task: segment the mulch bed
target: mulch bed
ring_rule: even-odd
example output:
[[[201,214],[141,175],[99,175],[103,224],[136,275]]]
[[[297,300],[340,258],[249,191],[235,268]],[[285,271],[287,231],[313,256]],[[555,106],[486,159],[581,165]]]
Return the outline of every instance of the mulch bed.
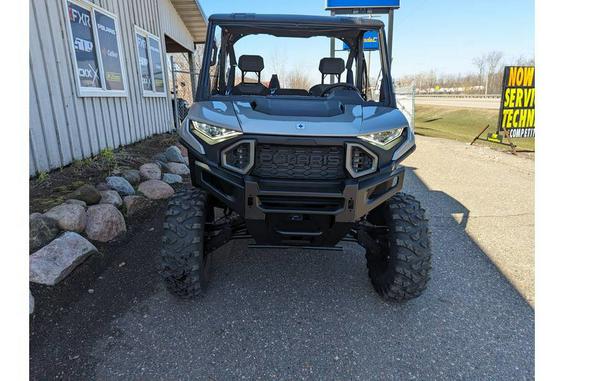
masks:
[[[137,169],[143,164],[151,161],[152,156],[163,151],[170,146],[177,144],[178,136],[174,132],[155,135],[136,143],[113,150],[105,150],[100,154],[92,158],[76,161],[67,166],[30,180],[29,188],[30,194],[30,213],[39,212],[43,213],[54,206],[60,204],[67,199],[69,194],[79,187],[88,183],[93,185],[105,181],[106,177],[125,169],[130,168]]]

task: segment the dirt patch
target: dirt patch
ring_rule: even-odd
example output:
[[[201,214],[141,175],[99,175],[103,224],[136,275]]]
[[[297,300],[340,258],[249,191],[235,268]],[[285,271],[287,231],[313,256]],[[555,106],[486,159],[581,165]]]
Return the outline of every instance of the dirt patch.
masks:
[[[177,143],[179,137],[174,132],[154,135],[136,143],[113,150],[104,150],[98,155],[88,159],[78,160],[67,166],[39,176],[30,180],[29,188],[30,194],[30,213],[46,211],[52,207],[63,202],[72,191],[85,184],[89,183],[94,185],[105,180],[107,176],[125,169],[132,168],[136,169],[141,165],[150,161],[153,155],[163,152],[166,148]]]

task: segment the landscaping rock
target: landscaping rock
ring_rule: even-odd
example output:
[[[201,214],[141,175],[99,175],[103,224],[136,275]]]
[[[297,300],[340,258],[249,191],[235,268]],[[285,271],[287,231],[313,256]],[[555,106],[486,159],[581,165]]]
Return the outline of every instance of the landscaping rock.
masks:
[[[179,148],[175,146],[171,146],[165,151],[165,155],[166,157],[168,162],[187,163],[187,161],[182,154]]]
[[[55,285],[65,278],[74,268],[85,260],[90,255],[97,252],[95,246],[78,234],[73,232],[65,232],[50,243],[30,256],[30,281],[47,285]]]
[[[101,204],[88,207],[87,214],[86,233],[89,238],[96,241],[107,242],[126,232],[126,225],[123,217],[120,211],[112,205],[108,204]]]
[[[100,191],[107,190],[111,190],[112,188],[105,182],[101,182],[96,185],[96,189]]]
[[[169,170],[167,166],[167,162],[156,161],[155,163],[163,170],[161,171],[168,172]]]
[[[163,173],[162,181],[163,181],[169,184],[182,183],[183,181],[182,177],[180,175],[169,173],[165,173],[164,175]]]
[[[154,163],[146,163],[148,164],[143,164],[139,169],[139,170],[142,180],[160,180],[162,174],[161,169],[159,165]]]
[[[119,207],[123,204],[123,201],[121,197],[117,191],[113,190],[109,190],[107,191],[102,191],[100,192],[102,197],[100,201],[100,204],[109,204],[113,205],[118,208]]]
[[[132,185],[136,185],[140,183],[141,179],[139,171],[134,169],[130,169],[122,172],[122,176]]]
[[[188,156],[188,152],[186,147],[181,144],[178,143],[176,146],[178,147],[183,157],[184,156],[186,159]]]
[[[69,204],[62,204],[52,208],[44,214],[46,216],[56,221],[58,227],[62,230],[68,231],[81,232],[85,229],[86,223],[86,213],[85,208],[79,205]]]
[[[168,171],[171,173],[181,175],[189,175],[190,173],[189,167],[183,163],[169,162],[167,165]]]
[[[99,191],[93,186],[89,184],[87,184],[80,187],[68,196],[72,199],[82,200],[87,203],[87,205],[97,204],[101,198]]]
[[[29,293],[29,312],[31,315],[34,311],[35,306],[35,302],[34,298],[31,293],[31,290]]]
[[[79,205],[83,207],[86,207],[87,205],[85,201],[74,199],[69,199],[63,202],[66,204],[75,205]]]
[[[151,201],[143,196],[133,195],[135,196],[126,196],[124,199],[124,203],[126,210],[126,216],[130,217],[139,213],[151,206]]]
[[[106,181],[110,188],[116,191],[121,195],[130,195],[135,194],[135,190],[131,184],[125,178],[117,176],[111,176],[106,178]]]
[[[36,251],[54,239],[59,232],[59,228],[55,220],[39,213],[35,213],[30,216],[29,224],[30,232],[29,238],[30,248],[30,252]]]
[[[174,191],[172,187],[166,183],[162,181],[158,180],[149,180],[144,182],[139,185],[138,190],[142,193],[147,197],[154,200],[167,198],[173,195]]]
[[[158,162],[158,161],[163,162],[165,163],[169,161],[167,157],[164,153],[157,153],[159,154],[155,154],[152,158],[153,161]]]

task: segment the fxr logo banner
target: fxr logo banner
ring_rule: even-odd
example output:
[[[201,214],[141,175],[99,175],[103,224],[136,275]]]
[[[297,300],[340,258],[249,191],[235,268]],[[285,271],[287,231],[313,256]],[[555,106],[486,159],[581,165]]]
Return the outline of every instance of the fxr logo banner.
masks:
[[[70,21],[73,23],[77,21],[79,24],[84,25],[91,28],[90,14],[84,12],[80,12],[80,11],[74,8],[76,6],[73,4],[71,4],[68,10]]]

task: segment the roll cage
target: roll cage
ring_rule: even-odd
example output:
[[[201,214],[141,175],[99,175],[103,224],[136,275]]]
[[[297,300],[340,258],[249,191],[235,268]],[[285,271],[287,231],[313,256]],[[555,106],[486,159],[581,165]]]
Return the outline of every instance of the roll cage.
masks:
[[[196,101],[204,101],[216,96],[228,96],[235,83],[237,60],[233,46],[246,35],[264,34],[280,37],[293,37],[306,38],[320,36],[339,39],[351,48],[345,65],[346,82],[355,86],[364,100],[367,100],[368,79],[363,44],[363,37],[366,31],[378,30],[380,59],[382,68],[382,76],[380,90],[380,99],[385,106],[396,107],[388,57],[384,24],[379,20],[350,17],[330,16],[261,15],[257,14],[220,14],[209,17],[206,44],[197,88]],[[211,68],[217,65],[214,83],[211,83],[210,72]],[[215,38],[217,28],[221,29],[221,39],[218,47]]]

